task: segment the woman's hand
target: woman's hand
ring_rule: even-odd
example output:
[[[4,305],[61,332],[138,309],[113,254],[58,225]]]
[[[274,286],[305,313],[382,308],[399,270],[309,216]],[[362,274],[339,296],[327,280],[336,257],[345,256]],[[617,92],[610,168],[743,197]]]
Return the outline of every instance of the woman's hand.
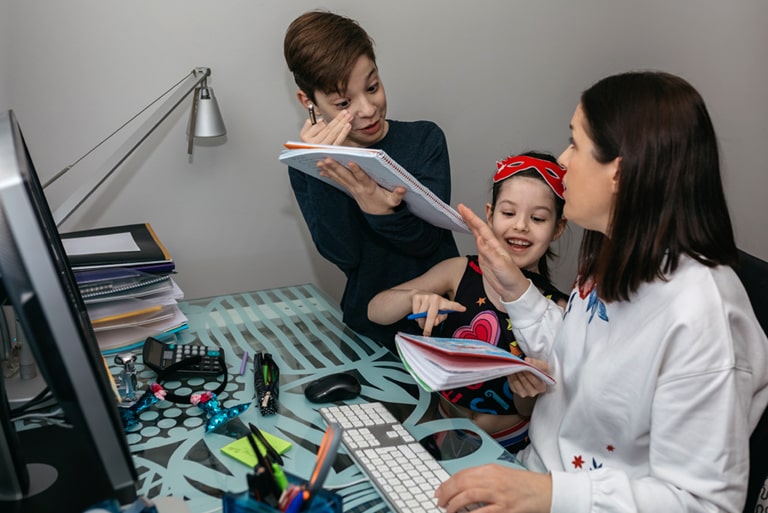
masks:
[[[508,382],[512,391],[515,396],[524,397],[534,397],[547,391],[547,384],[532,373],[523,371],[507,376]],[[531,364],[544,372],[548,372],[548,365],[546,361],[532,358],[526,356],[525,361]]]
[[[486,221],[477,216],[474,212],[463,204],[459,204],[458,211],[472,232],[476,239],[478,251],[478,260],[485,279],[502,300],[508,302],[518,299],[527,289],[530,283],[514,262],[507,250],[494,234]]]
[[[474,513],[548,513],[551,507],[552,483],[550,475],[512,468],[496,464],[490,464],[459,471],[443,483],[437,490],[435,496],[438,500],[438,506],[445,508],[446,513],[455,513],[467,506],[480,504],[484,506],[473,510]]]

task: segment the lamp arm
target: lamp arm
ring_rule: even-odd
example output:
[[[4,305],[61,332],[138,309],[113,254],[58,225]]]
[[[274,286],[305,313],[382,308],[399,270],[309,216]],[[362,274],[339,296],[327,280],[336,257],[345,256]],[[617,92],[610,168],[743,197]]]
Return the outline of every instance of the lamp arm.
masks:
[[[93,181],[82,186],[61,204],[53,213],[54,220],[58,228],[73,214],[75,210],[91,196],[112,174],[149,136],[201,83],[205,82],[211,73],[210,68],[202,67],[193,70],[190,74],[169,97],[104,163]]]

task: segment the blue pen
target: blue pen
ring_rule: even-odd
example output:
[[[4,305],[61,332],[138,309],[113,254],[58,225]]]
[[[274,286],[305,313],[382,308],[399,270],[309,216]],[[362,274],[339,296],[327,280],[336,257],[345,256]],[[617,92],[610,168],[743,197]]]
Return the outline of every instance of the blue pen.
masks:
[[[427,316],[427,312],[425,311],[423,312],[413,313],[407,316],[408,321],[409,320],[413,320],[421,318],[425,318]],[[440,310],[439,309],[438,314],[448,314],[456,312],[453,310]]]

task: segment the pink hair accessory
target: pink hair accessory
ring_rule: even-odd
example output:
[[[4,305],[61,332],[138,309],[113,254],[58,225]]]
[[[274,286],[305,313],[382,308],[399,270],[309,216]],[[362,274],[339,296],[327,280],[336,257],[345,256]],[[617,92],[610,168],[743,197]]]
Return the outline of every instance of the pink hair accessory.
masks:
[[[562,199],[564,191],[563,180],[566,170],[558,165],[548,161],[529,156],[521,155],[516,156],[510,156],[501,161],[497,162],[497,171],[493,178],[493,182],[496,183],[506,179],[521,171],[529,170],[535,170],[547,183],[558,197]]]
[[[150,386],[151,393],[153,394],[156,399],[161,400],[165,399],[167,392],[160,384],[156,383],[151,383]]]
[[[201,393],[195,393],[190,396],[190,403],[198,406],[202,403],[207,403],[211,399],[213,395],[210,391],[208,391]]]

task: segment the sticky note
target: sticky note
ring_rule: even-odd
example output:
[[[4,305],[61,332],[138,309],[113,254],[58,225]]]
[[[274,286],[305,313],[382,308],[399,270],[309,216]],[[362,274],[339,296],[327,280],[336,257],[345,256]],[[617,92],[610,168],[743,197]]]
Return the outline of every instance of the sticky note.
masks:
[[[250,443],[245,436],[221,448],[222,452],[250,467],[254,467],[258,462],[257,458],[253,451]],[[278,437],[262,430],[261,432],[270,445],[281,455],[287,451],[292,446],[291,442]],[[262,454],[266,454],[266,450],[262,444],[254,437],[253,439]]]

